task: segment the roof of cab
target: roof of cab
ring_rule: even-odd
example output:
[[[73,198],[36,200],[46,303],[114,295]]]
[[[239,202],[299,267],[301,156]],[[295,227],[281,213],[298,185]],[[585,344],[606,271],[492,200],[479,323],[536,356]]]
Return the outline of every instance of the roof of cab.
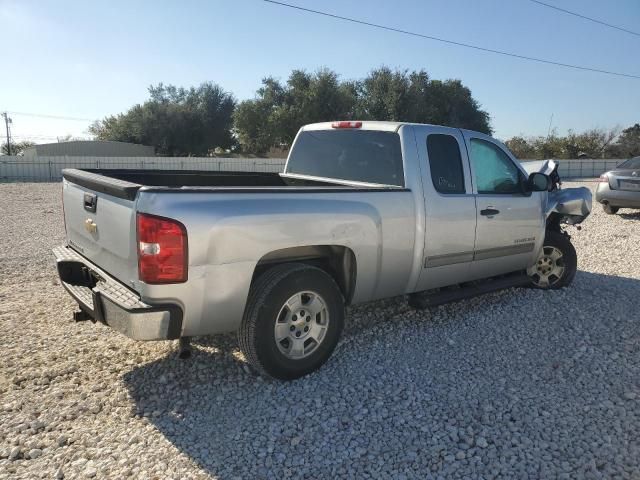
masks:
[[[430,126],[442,128],[446,128],[454,130],[458,130],[457,128],[451,127],[428,124],[406,122],[384,121],[366,121],[351,120],[354,122],[358,121],[362,123],[361,127],[353,127],[362,130],[397,131],[402,125],[421,126]],[[322,122],[305,125],[300,129],[304,131],[315,130],[325,130],[335,128],[332,126],[334,122],[331,121],[327,122]]]
[[[371,130],[392,131],[396,131],[401,126],[406,123],[400,122],[376,121],[362,121],[362,126],[357,128],[361,130]],[[328,122],[322,122],[305,125],[300,129],[306,131],[313,130],[323,130],[332,129],[334,122],[330,121]]]
[[[372,130],[396,132],[402,126],[431,127],[453,131],[470,133],[481,138],[490,138],[495,141],[499,141],[491,136],[478,131],[441,125],[420,123],[387,121],[368,121],[350,120],[353,122],[360,122],[362,123],[361,127],[353,127],[354,129],[365,130]],[[327,130],[335,128],[332,125],[335,121],[331,121],[327,122],[323,122],[308,124],[301,127],[300,131],[323,130]]]

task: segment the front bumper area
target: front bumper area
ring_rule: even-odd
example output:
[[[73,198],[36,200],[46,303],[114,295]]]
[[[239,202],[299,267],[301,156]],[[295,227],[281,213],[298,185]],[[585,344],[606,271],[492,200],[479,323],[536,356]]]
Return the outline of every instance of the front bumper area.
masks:
[[[80,309],[95,321],[99,321],[135,340],[164,340],[181,338],[183,311],[178,305],[165,304],[161,305],[150,305],[143,302],[138,295],[67,246],[59,246],[52,249],[56,259],[58,273],[62,284],[69,293],[78,303]]]

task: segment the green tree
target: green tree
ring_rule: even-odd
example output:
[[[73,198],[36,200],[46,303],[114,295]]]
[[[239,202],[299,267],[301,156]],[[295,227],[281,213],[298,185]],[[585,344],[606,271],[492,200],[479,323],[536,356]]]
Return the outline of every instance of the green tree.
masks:
[[[470,129],[491,134],[490,115],[481,109],[478,102],[472,97],[471,91],[458,80],[431,80],[425,70],[411,72],[398,70],[393,71],[387,67],[382,67],[373,71],[363,80],[358,83],[357,116],[362,119],[419,122]]]
[[[235,132],[239,142],[245,152],[264,154],[272,147],[290,146],[298,130],[302,125],[315,122],[332,120],[338,118],[352,118],[355,100],[355,92],[351,84],[340,82],[336,73],[326,69],[322,69],[312,74],[301,70],[294,70],[284,86],[271,76],[263,79],[262,86],[257,92],[256,98],[242,102],[238,106],[234,115]]]
[[[609,147],[608,152],[614,154],[619,158],[628,158],[640,156],[640,124],[636,122],[636,124],[622,131],[616,142]]]
[[[619,129],[614,128],[609,130],[601,129],[592,129],[579,133],[569,130],[566,136],[559,136],[555,129],[547,136],[532,137],[526,138],[519,136],[509,139],[505,143],[518,159],[545,159],[549,158],[562,159],[577,158],[582,155],[592,158],[618,158],[617,152],[619,139],[616,143]]]
[[[30,141],[23,141],[21,142],[11,142],[11,155],[21,155],[25,149],[31,147],[35,145],[35,143]],[[5,141],[1,147],[1,151],[2,155],[8,155],[9,151],[7,142]]]
[[[301,126],[308,123],[342,119],[382,120],[432,123],[472,129],[487,133],[491,132],[489,114],[481,109],[469,90],[459,80],[431,81],[424,70],[409,72],[382,67],[373,71],[364,79],[355,81],[340,81],[336,73],[325,68],[311,74],[301,70],[294,70],[284,85],[270,77],[265,79],[255,98],[239,103],[234,116],[234,127],[239,142],[245,152],[264,153],[274,146],[289,146]]]
[[[413,108],[412,101],[419,98],[412,86],[406,71],[393,71],[385,66],[371,72],[367,77],[356,84],[357,94],[357,101],[356,114],[358,118],[365,120],[416,121],[415,116],[417,108]]]
[[[565,146],[565,151],[567,158],[577,158],[583,154],[590,158],[604,158],[606,150],[612,143],[619,133],[619,129],[603,130],[605,129],[591,129],[584,132],[577,134],[570,129],[564,140]]]
[[[536,158],[536,151],[532,144],[526,139],[520,136],[516,136],[506,141],[505,144],[515,156],[519,159],[532,159]]]
[[[204,83],[199,86],[187,89],[161,84],[149,88],[150,99],[141,105],[136,105],[123,114],[108,117],[93,124],[89,130],[97,139],[130,142],[154,146],[158,153],[170,155],[206,155],[217,147],[225,149],[234,146],[234,139],[231,132],[233,114],[236,102],[233,96],[214,83]]]

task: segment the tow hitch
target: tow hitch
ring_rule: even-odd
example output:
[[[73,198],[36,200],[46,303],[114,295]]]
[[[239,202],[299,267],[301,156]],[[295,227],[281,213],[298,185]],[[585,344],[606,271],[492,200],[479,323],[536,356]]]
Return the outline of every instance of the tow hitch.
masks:
[[[73,313],[73,318],[75,322],[80,322],[89,320],[93,320],[92,316],[83,310],[78,310]]]

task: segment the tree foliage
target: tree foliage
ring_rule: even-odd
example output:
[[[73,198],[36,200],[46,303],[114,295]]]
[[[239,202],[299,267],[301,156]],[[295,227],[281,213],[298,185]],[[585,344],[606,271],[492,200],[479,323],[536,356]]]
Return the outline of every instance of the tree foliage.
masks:
[[[383,120],[427,123],[471,129],[491,134],[489,114],[481,109],[478,103],[471,95],[471,91],[458,80],[431,80],[426,71],[393,71],[385,66],[373,71],[363,80],[356,83],[357,99],[356,117],[365,120]]]
[[[271,76],[264,79],[255,99],[242,102],[238,105],[234,118],[234,124],[239,143],[245,152],[263,154],[272,147],[287,146],[291,144],[298,130],[302,125],[319,121],[343,118],[348,119],[353,117],[355,98],[355,92],[351,85],[340,82],[336,73],[326,69],[322,69],[312,74],[299,70],[294,70],[284,86]]]
[[[627,158],[640,156],[640,124],[636,122],[636,124],[622,131],[616,142],[613,146],[612,151],[614,151],[619,158]]]
[[[380,120],[431,123],[473,129],[487,133],[491,132],[489,114],[481,109],[469,90],[458,80],[432,81],[425,71],[390,70],[387,66],[372,71],[365,79],[354,81],[341,81],[335,72],[325,69],[312,73],[294,69],[284,85],[272,77],[265,78],[254,99],[240,102],[234,116],[235,133],[244,152],[264,153],[274,146],[289,146],[299,128],[308,123],[341,119]]]
[[[11,141],[11,156],[17,155],[21,155],[25,149],[31,147],[35,145],[35,143],[30,141],[15,142]],[[1,147],[1,151],[2,155],[8,155],[9,151],[7,142],[5,141]]]
[[[204,83],[197,87],[187,89],[161,84],[149,88],[150,99],[141,105],[136,105],[123,114],[108,117],[93,124],[89,130],[97,139],[128,142],[154,146],[158,153],[177,156],[190,155],[206,155],[217,147],[229,148],[235,143],[231,133],[232,117],[236,102],[233,96],[214,83]]]
[[[617,128],[611,129],[591,129],[581,133],[577,133],[571,130],[564,136],[559,136],[555,130],[548,136],[531,137],[527,138],[519,136],[513,137],[505,142],[516,157],[523,159],[544,159],[548,158],[565,159],[584,157],[591,158],[627,158],[640,155],[640,123],[621,131]]]

